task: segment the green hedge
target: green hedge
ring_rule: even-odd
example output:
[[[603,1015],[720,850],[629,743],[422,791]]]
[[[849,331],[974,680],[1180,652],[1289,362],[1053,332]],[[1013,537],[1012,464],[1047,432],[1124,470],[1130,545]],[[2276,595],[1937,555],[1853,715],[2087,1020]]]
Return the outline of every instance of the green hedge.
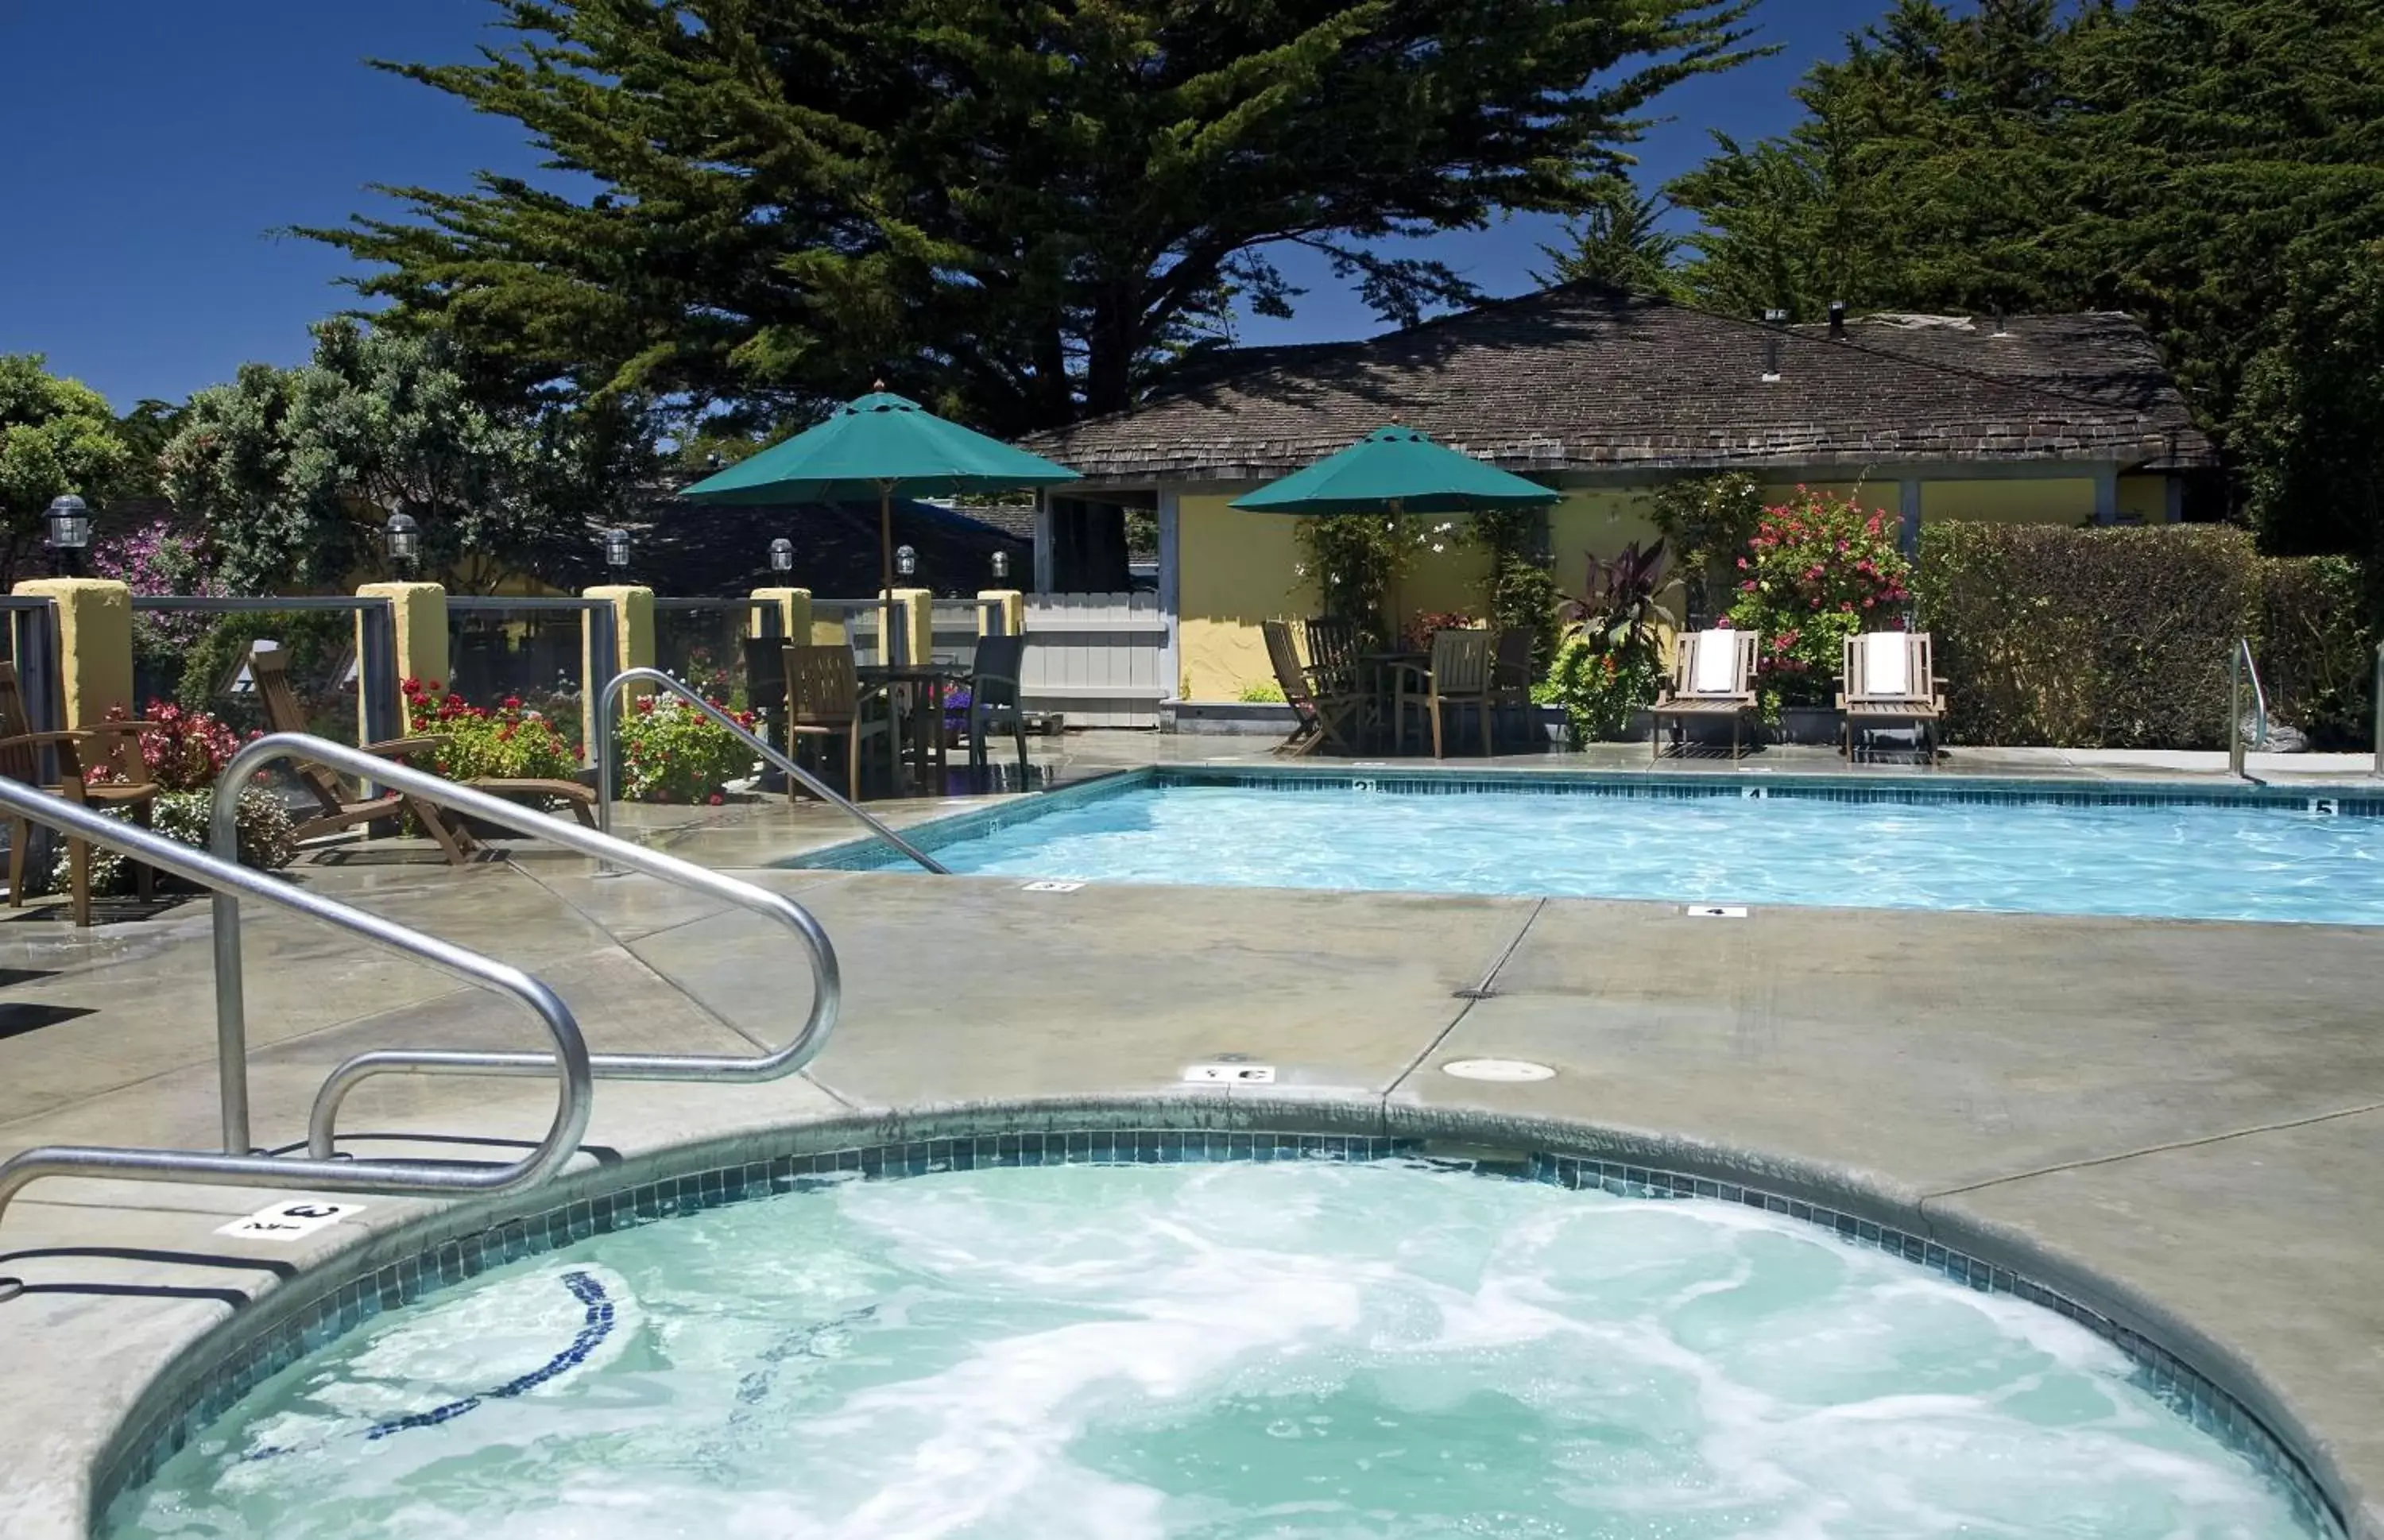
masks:
[[[1915,590],[1923,626],[1935,635],[1937,671],[1948,680],[1948,738],[1956,742],[2121,748],[2216,748],[2225,746],[2229,652],[2237,638],[2253,638],[2276,718],[2304,729],[2319,746],[2353,740],[2365,730],[2368,633],[2357,569],[2337,558],[2261,558],[2246,531],[2217,526],[2092,528],[1949,523],[1927,528]]]

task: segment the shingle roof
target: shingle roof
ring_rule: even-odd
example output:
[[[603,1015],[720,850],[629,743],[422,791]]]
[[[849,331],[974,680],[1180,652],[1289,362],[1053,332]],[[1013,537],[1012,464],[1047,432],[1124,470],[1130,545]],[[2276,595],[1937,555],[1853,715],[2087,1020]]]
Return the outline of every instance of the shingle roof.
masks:
[[[2209,464],[2216,458],[2140,325],[2119,314],[2013,317],[2004,329],[1956,317],[1869,317],[1850,322],[1842,340],[1820,325],[1779,330],[1780,380],[1762,379],[1775,333],[1767,326],[1589,285],[1565,285],[1360,342],[1228,351],[1172,382],[1138,408],[1037,436],[1026,445],[1098,480],[1260,480],[1298,469],[1395,418],[1514,471],[1544,473],[1641,466],[1648,469],[1882,465],[1899,462],[2068,460],[2164,466]]]

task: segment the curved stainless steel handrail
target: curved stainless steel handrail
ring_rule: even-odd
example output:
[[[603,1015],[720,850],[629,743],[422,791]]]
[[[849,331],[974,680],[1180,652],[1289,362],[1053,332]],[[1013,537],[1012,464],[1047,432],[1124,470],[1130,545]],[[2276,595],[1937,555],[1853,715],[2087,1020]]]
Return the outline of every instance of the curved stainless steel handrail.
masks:
[[[2251,686],[2256,715],[2252,748],[2266,748],[2268,737],[2268,707],[2248,639],[2239,639],[2230,656],[2230,680],[2229,738],[2229,765],[2230,774],[2239,778],[2253,779],[2246,772],[2242,709],[2242,690],[2247,676]]]
[[[880,821],[806,771],[790,757],[743,727],[681,681],[656,669],[640,666],[620,672],[608,684],[601,697],[594,726],[599,773],[599,814],[601,826],[608,833],[615,789],[614,718],[620,692],[629,683],[642,682],[661,686],[700,710],[713,722],[734,735],[758,756],[791,776],[822,800],[833,803],[862,823],[874,836],[933,874],[950,875],[949,869],[917,849]]]
[[[355,748],[301,734],[275,734],[253,740],[233,756],[217,781],[210,833],[217,856],[237,850],[237,794],[265,764],[282,758],[311,761],[370,779],[407,795],[637,871],[780,922],[795,932],[809,957],[814,982],[811,1007],[801,1028],[785,1047],[750,1058],[705,1055],[590,1054],[586,1061],[596,1078],[762,1083],[794,1074],[814,1058],[833,1030],[840,1006],[840,975],[833,946],[816,920],[794,900],[699,865],[549,815]],[[308,1127],[310,1156],[329,1157],[338,1108],[354,1087],[373,1074],[392,1073],[525,1075],[550,1074],[554,1061],[547,1054],[386,1049],[357,1054],[336,1068],[317,1094]],[[238,900],[219,894],[214,910],[226,1141],[248,1137]]]
[[[590,1116],[590,1057],[570,1009],[540,980],[515,968],[24,785],[0,778],[0,808],[215,889],[220,905],[246,896],[322,921],[517,1000],[538,1017],[555,1045],[553,1053],[534,1055],[544,1072],[560,1074],[559,1105],[544,1137],[529,1153],[508,1164],[470,1166],[415,1161],[299,1159],[250,1153],[242,1109],[241,1143],[222,1153],[117,1147],[50,1146],[29,1149],[0,1163],[0,1212],[26,1184],[49,1176],[78,1175],[192,1184],[208,1183],[413,1196],[489,1196],[515,1191],[543,1179],[571,1157]],[[0,1300],[23,1292],[20,1281],[0,1278]]]

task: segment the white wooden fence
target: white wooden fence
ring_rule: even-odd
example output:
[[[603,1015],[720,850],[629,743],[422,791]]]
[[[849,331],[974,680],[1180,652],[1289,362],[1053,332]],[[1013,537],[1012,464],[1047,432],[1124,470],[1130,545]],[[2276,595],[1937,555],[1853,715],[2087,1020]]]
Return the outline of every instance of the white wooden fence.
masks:
[[[1034,640],[1025,652],[1023,690],[1026,710],[1062,714],[1071,727],[1157,727],[1160,702],[1175,692],[1165,664],[1169,627],[1157,593],[1137,592],[1098,594],[1033,594],[1026,597],[1024,629]]]

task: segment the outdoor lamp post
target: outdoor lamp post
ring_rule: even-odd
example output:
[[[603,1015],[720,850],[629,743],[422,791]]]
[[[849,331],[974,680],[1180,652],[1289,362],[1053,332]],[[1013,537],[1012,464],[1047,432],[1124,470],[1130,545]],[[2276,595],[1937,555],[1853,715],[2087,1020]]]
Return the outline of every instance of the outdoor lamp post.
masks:
[[[770,570],[776,573],[786,573],[792,569],[794,562],[794,549],[790,540],[782,537],[772,540],[768,547],[768,563]]]
[[[991,553],[991,569],[994,579],[999,582],[1008,579],[1010,566],[1010,555],[1006,550],[997,550]]]
[[[600,536],[606,565],[617,571],[629,565],[631,540],[627,530],[616,528],[603,530]]]
[[[410,570],[418,557],[420,535],[417,522],[408,514],[399,511],[391,514],[384,525],[384,536],[387,553],[393,565],[402,570]]]
[[[87,505],[78,495],[65,494],[55,499],[46,510],[46,543],[60,553],[60,569],[71,574],[79,569],[81,553],[89,542],[90,524]]]
[[[897,574],[903,578],[910,578],[915,575],[917,568],[917,555],[914,548],[906,544],[898,547],[895,553]]]

